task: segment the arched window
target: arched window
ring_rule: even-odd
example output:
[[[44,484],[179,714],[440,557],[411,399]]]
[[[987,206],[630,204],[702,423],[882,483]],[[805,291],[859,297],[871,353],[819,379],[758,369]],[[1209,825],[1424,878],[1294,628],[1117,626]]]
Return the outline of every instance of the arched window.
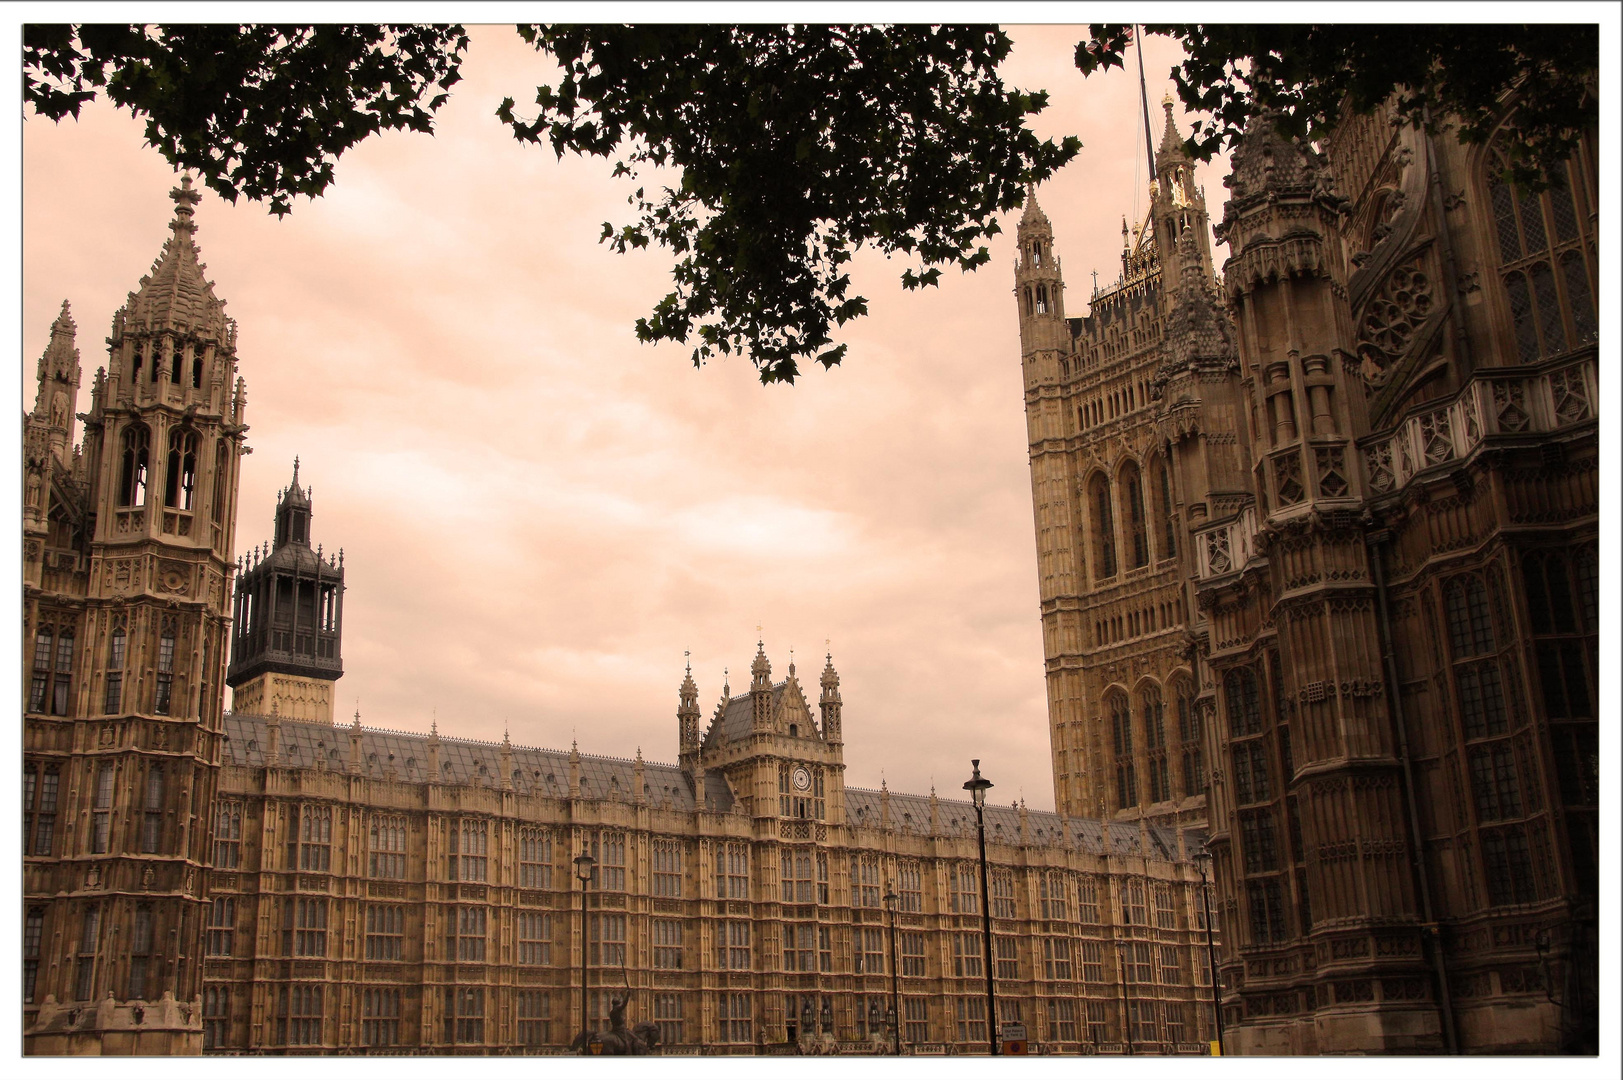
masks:
[[[176,342],[173,348],[170,372],[170,381],[178,386],[182,380],[184,357],[183,348],[180,343]]]
[[[217,440],[214,458],[214,476],[211,515],[212,521],[216,524],[222,523],[224,516],[229,468],[229,452],[227,442],[224,438]]]
[[[1207,791],[1202,724],[1200,716],[1194,704],[1192,689],[1186,680],[1179,679],[1174,682],[1172,691],[1177,718],[1179,739],[1182,751],[1182,776],[1184,796],[1189,797],[1203,794]]]
[[[194,347],[192,366],[192,388],[201,389],[204,357],[204,347],[199,344]]]
[[[1582,188],[1574,182],[1578,175],[1571,161],[1562,165],[1550,176],[1551,186],[1540,195],[1516,189],[1501,179],[1506,159],[1496,152],[1487,158],[1487,186],[1495,220],[1500,274],[1515,331],[1519,359],[1524,363],[1559,354],[1596,338],[1594,294],[1584,255],[1587,222]]]
[[[1095,580],[1113,577],[1116,573],[1116,559],[1111,495],[1109,482],[1103,474],[1096,474],[1090,482],[1090,504],[1093,516],[1093,555]]]
[[[1126,695],[1118,691],[1107,698],[1106,707],[1111,719],[1114,754],[1116,761],[1118,808],[1123,809],[1136,806],[1138,802],[1136,772],[1133,750],[1131,711]]]
[[[1140,693],[1141,722],[1148,759],[1149,801],[1154,803],[1172,799],[1165,728],[1164,703],[1159,688],[1147,686]]]
[[[166,473],[165,506],[191,511],[193,506],[196,472],[196,457],[197,437],[194,431],[183,429],[174,429],[170,434]]]
[[[144,506],[146,501],[148,478],[150,434],[146,426],[140,423],[133,423],[123,432],[122,445],[122,466],[119,499],[119,506]]]
[[[132,357],[131,376],[131,383],[133,385],[139,382],[140,377],[143,365],[143,353],[138,347],[134,352]]]
[[[1040,241],[1034,241],[1031,250],[1033,265],[1040,268],[1043,264],[1043,249]]]
[[[1174,524],[1172,486],[1169,467],[1165,458],[1156,458],[1152,471],[1156,491],[1153,500],[1159,559],[1166,560],[1176,556],[1176,537]]]
[[[1127,549],[1129,557],[1129,568],[1141,567],[1148,564],[1149,553],[1141,475],[1137,465],[1129,461],[1121,469],[1118,480],[1123,505],[1122,510],[1126,527]]]
[[[1036,312],[1040,314],[1049,312],[1049,299],[1047,289],[1045,285],[1038,285],[1036,292]]]
[[[1034,304],[1033,291],[1028,285],[1024,290],[1025,312],[1028,316],[1033,314],[1035,310]]]

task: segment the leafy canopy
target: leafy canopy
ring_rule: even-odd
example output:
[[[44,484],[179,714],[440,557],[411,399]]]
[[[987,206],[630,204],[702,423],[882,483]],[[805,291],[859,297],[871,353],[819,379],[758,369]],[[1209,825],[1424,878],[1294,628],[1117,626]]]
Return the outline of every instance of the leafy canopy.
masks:
[[[145,137],[175,168],[195,170],[209,187],[232,203],[240,195],[266,202],[278,217],[289,212],[293,195],[319,196],[331,182],[338,155],[381,130],[432,131],[432,118],[460,77],[458,67],[469,41],[461,26],[106,25],[31,25],[24,26],[25,101],[50,120],[78,115],[82,106],[100,94],[146,121]]]
[[[1000,231],[994,215],[1019,205],[1025,184],[1042,181],[1079,152],[1078,140],[1040,141],[1024,124],[1047,105],[1047,94],[1006,88],[996,70],[1012,44],[996,27],[652,26],[518,28],[525,40],[561,64],[559,83],[538,87],[536,116],[525,120],[505,98],[497,114],[519,140],[616,160],[613,175],[635,177],[648,166],[672,168],[677,185],[635,189],[630,224],[604,224],[602,238],[620,252],[657,243],[675,255],[674,288],[636,328],[640,340],[694,342],[694,364],[718,354],[747,353],[765,381],[793,381],[806,358],[831,367],[846,355],[831,332],[866,311],[866,299],[850,293],[849,262],[864,243],[914,262],[901,276],[906,289],[937,285],[945,264],[972,271],[990,258],[983,241]],[[223,198],[245,195],[284,215],[293,196],[322,194],[341,152],[381,130],[429,131],[453,84],[469,41],[461,26],[29,26],[24,27],[25,99],[41,115],[58,121],[101,93],[146,120],[145,138],[175,167],[193,170]],[[1390,97],[1400,120],[1433,128],[1448,122],[1470,144],[1501,134],[1508,180],[1537,190],[1598,119],[1598,27],[1582,25],[1421,25],[1151,26],[1146,31],[1176,38],[1187,58],[1171,72],[1184,105],[1201,115],[1188,148],[1202,159],[1237,141],[1251,117],[1265,112],[1289,136],[1318,139],[1350,110],[1367,113]],[[1095,23],[1075,53],[1083,75],[1122,64],[1130,27]],[[1517,108],[1501,117],[1510,92]]]
[[[620,252],[658,242],[676,255],[675,286],[635,328],[641,341],[696,341],[694,365],[718,353],[747,352],[765,382],[794,380],[804,357],[829,367],[841,361],[848,347],[832,344],[831,329],[867,312],[866,298],[850,293],[849,262],[863,244],[917,261],[900,276],[905,289],[937,285],[944,263],[972,271],[990,259],[983,239],[1000,232],[996,214],[1020,205],[1026,184],[1042,180],[1078,153],[1079,140],[1039,141],[1025,119],[1046,107],[1047,95],[1006,88],[995,70],[1012,44],[996,27],[637,26],[633,27],[520,27],[525,40],[556,57],[563,70],[559,85],[538,88],[536,119],[521,120],[508,98],[497,113],[521,141],[548,141],[555,151],[617,157],[613,175],[636,177],[646,165],[678,169],[677,187],[638,188],[629,199],[636,213],[631,224],[603,226],[602,238]]]
[[[1504,96],[1514,89],[1517,107],[1502,122],[1508,180],[1537,191],[1575,149],[1581,132],[1597,124],[1598,25],[1447,25],[1335,24],[1331,25],[1145,26],[1145,32],[1171,37],[1180,43],[1187,57],[1171,74],[1184,106],[1207,117],[1197,121],[1187,148],[1202,161],[1237,141],[1251,116],[1270,111],[1278,131],[1296,138],[1319,139],[1349,111],[1366,115],[1391,97],[1398,119],[1434,132],[1446,118],[1457,125],[1457,137],[1468,144],[1483,144],[1501,128]],[[1121,63],[1131,35],[1125,24],[1091,24],[1088,40],[1077,44],[1076,63],[1084,75]]]

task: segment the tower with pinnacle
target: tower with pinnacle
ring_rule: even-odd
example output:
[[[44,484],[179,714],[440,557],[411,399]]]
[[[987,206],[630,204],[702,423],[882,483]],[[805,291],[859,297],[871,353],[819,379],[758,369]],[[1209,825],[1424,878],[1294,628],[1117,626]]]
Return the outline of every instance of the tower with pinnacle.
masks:
[[[175,205],[169,236],[151,269],[112,320],[107,365],[94,376],[81,447],[72,446],[80,375],[74,321],[65,302],[38,368],[36,401],[25,422],[24,607],[25,937],[46,943],[24,967],[24,1047],[29,1054],[198,1053],[202,1044],[199,940],[222,711],[240,457],[245,453],[245,387],[237,373],[236,328],[208,281],[195,244],[197,193],[186,178],[169,193]]]
[[[298,462],[295,458],[291,483],[279,494],[272,542],[254,547],[243,563],[234,598],[234,633],[227,681],[233,688],[233,712],[278,716],[329,724],[333,723],[334,687],[343,674],[341,648],[344,583],[343,552],[328,555],[319,544],[312,545],[311,527],[313,508],[311,489],[300,485]]]
[[[1166,124],[1154,162],[1148,213],[1131,227],[1124,218],[1121,274],[1114,284],[1093,291],[1086,315],[1067,318],[1051,223],[1031,192],[1017,229],[1016,295],[1027,417],[1056,804],[1066,814],[1200,821],[1204,815],[1205,762],[1192,668],[1182,654],[1187,603],[1180,576],[1174,457],[1166,428],[1156,411],[1166,327],[1177,315],[1181,284],[1209,298],[1214,291],[1205,201],[1167,102]],[[1226,315],[1214,307],[1216,323],[1227,326]]]

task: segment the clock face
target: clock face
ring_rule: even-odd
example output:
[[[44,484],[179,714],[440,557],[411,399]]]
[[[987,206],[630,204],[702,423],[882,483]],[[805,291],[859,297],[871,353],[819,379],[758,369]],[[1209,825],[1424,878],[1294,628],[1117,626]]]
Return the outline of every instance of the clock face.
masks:
[[[805,791],[810,787],[811,779],[809,771],[803,766],[797,766],[794,770],[792,776],[792,780],[794,787],[797,791]]]

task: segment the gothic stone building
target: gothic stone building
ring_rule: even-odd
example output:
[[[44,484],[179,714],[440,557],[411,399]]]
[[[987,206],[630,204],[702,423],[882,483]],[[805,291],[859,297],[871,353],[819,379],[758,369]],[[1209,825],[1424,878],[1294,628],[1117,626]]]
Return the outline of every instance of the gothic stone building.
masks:
[[[1057,805],[1061,811],[1208,824],[1226,933],[1222,1005],[1237,1052],[1553,1052],[1596,1046],[1597,744],[1597,180],[1592,134],[1543,194],[1517,190],[1499,180],[1503,149],[1395,126],[1389,110],[1348,117],[1321,149],[1303,147],[1257,121],[1234,152],[1220,236],[1232,253],[1216,281],[1205,239],[1205,209],[1168,106],[1148,221],[1126,243],[1122,278],[1069,319],[1050,225],[1032,197],[1020,225],[1016,281],[1028,412]]]
[[[310,491],[295,476],[277,504],[273,542],[232,559],[245,393],[236,371],[236,330],[204,276],[193,241],[195,192],[181,183],[170,241],[114,322],[108,364],[93,383],[82,448],[72,444],[80,365],[66,305],[38,367],[39,397],[25,424],[24,868],[23,1017],[27,1053],[560,1052],[585,1022],[603,1028],[610,996],[629,995],[632,1018],[656,1021],[670,1052],[747,1051],[791,1037],[870,1053],[885,1048],[894,972],[905,1046],[978,1051],[988,1036],[974,814],[967,802],[845,787],[839,681],[830,658],[812,700],[793,670],[776,682],[763,650],[755,657],[748,693],[722,696],[705,731],[692,673],[680,685],[675,765],[485,743],[332,723],[333,683],[342,675],[343,562],[312,543]],[[1001,1021],[1019,1019],[1045,1051],[1197,1052],[1213,1034],[1199,878],[1179,829],[1030,811],[1020,805],[987,809],[993,961]],[[584,919],[572,859],[586,850],[598,861]],[[581,960],[591,969],[586,1018],[579,1007]],[[222,712],[225,684],[235,687],[234,714]]]
[[[212,813],[219,761],[239,460],[244,451],[244,384],[236,373],[236,328],[203,275],[193,237],[196,194],[187,180],[174,190],[172,233],[151,270],[112,321],[107,367],[96,372],[80,447],[72,440],[80,373],[74,321],[65,302],[39,364],[37,401],[24,421],[23,984],[29,1053],[197,1053],[201,1048],[202,945]]]

